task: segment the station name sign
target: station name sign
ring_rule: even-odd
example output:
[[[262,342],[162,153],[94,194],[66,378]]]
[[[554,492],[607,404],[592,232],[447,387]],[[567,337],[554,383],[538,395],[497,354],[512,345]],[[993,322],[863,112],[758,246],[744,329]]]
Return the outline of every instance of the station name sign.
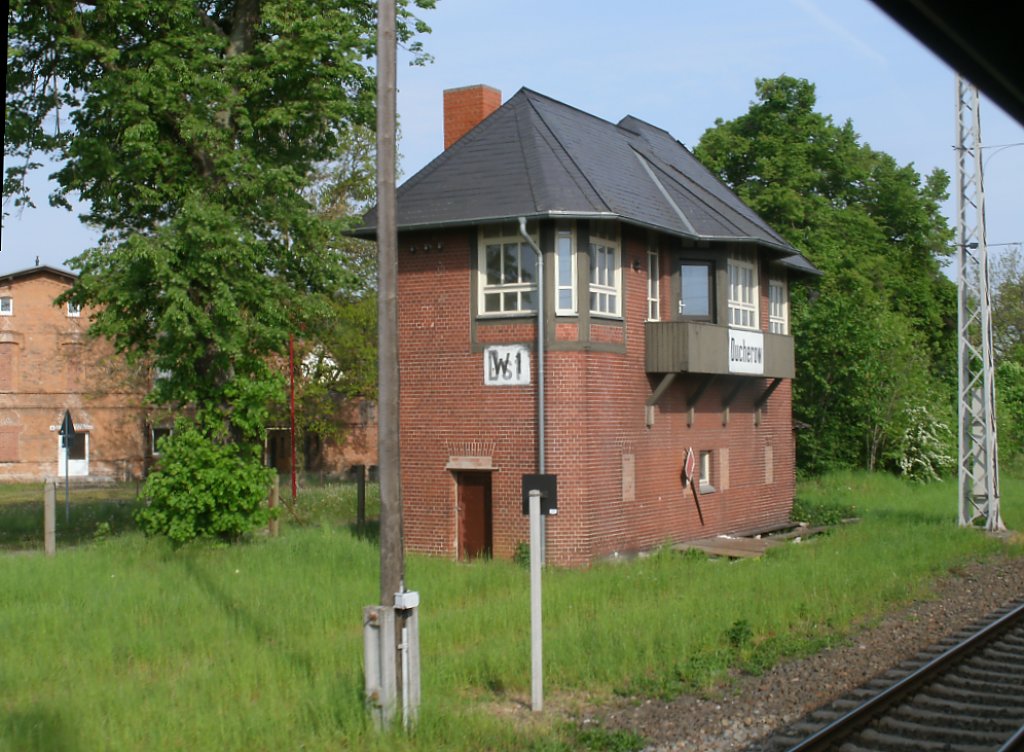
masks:
[[[728,369],[730,373],[760,375],[764,374],[764,337],[762,332],[735,329],[729,328],[728,333],[729,337],[728,354]]]

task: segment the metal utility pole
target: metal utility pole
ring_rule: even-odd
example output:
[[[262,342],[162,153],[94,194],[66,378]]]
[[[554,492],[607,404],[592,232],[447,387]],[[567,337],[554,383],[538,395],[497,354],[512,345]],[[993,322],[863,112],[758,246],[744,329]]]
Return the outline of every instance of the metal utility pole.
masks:
[[[994,373],[983,177],[982,147],[979,108],[979,94],[977,88],[956,74],[956,168],[958,208],[956,238],[958,258],[958,479],[959,526],[982,526],[991,532],[1005,529],[1000,515]]]
[[[397,307],[396,137],[396,0],[379,0],[377,38],[377,133],[376,137],[378,278],[378,460],[380,471],[380,605],[364,608],[364,670],[367,697],[378,728],[385,729],[391,727],[401,708],[401,719],[406,728],[414,719],[419,703],[418,594],[405,591],[402,510],[399,453],[399,388]]]

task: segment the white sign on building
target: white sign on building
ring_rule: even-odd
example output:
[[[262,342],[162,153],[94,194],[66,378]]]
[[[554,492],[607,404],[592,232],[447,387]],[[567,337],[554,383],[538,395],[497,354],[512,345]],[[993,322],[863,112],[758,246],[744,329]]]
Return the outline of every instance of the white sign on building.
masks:
[[[729,337],[728,354],[728,369],[730,373],[737,373],[759,375],[764,374],[764,338],[761,332],[734,329],[730,328],[728,332]]]
[[[484,352],[484,382],[486,386],[521,386],[530,384],[530,353],[528,347],[524,345],[508,345],[504,346],[488,346]]]

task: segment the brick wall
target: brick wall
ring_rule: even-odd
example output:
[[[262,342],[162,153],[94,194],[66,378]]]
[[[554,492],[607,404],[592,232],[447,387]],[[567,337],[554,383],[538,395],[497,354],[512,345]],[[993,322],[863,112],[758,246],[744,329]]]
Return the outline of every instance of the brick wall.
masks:
[[[647,313],[646,238],[626,232],[623,248],[624,321],[592,319],[588,328],[562,317],[550,328],[552,348],[546,353],[546,471],[558,475],[559,511],[547,521],[548,562],[575,567],[607,555],[649,548],[669,542],[787,521],[794,488],[794,453],[788,380],[775,390],[756,423],[755,403],[771,380],[747,377],[730,407],[726,426],[721,402],[741,377],[719,376],[697,404],[691,426],[686,398],[697,389],[698,377],[680,376],[655,407],[653,426],[647,427],[645,404],[659,380],[644,371],[644,323]],[[528,536],[527,522],[521,513],[520,476],[536,471],[536,353],[531,350],[531,385],[485,387],[483,349],[486,344],[534,344],[535,330],[529,319],[472,320],[473,271],[471,230],[453,230],[442,235],[408,234],[399,239],[399,327],[401,454],[406,544],[411,550],[447,556],[457,555],[457,482],[461,458],[472,457],[474,465],[491,471],[494,556],[509,557]],[[699,499],[704,522],[680,477],[686,448],[712,452],[711,484],[716,488]],[[767,276],[762,276],[761,318],[767,326]],[[443,249],[411,253],[408,247],[439,246]],[[670,306],[666,281],[662,293],[663,312]],[[663,277],[668,274],[669,258],[662,262]],[[588,342],[580,342],[581,331],[590,333]]]
[[[70,286],[69,277],[43,269],[39,272],[9,277],[0,283],[0,295],[13,297],[13,316],[0,316],[0,480],[33,481],[65,473],[58,465],[59,437],[56,429],[68,409],[77,427],[88,433],[88,473],[90,477],[125,479],[141,476],[145,446],[145,417],[141,407],[141,390],[105,341],[87,337],[89,310],[74,318],[67,315],[66,308],[54,306],[52,300]]]

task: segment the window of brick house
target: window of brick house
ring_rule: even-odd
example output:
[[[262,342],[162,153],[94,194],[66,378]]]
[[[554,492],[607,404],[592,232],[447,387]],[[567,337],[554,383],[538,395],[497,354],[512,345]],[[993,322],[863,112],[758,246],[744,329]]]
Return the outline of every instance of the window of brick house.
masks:
[[[555,242],[556,268],[556,313],[562,315],[573,315],[577,314],[576,273],[577,268],[576,261],[574,227],[572,223],[566,222],[561,222],[557,224]]]
[[[728,274],[729,282],[728,299],[729,325],[738,328],[759,330],[758,303],[759,289],[756,259],[753,253],[735,253],[728,258]]]
[[[13,298],[10,296],[0,296],[0,315],[7,316],[13,316]]]
[[[680,266],[680,296],[677,309],[678,315],[682,318],[709,321],[713,320],[714,308],[713,304],[714,266],[712,262],[684,260]]]
[[[159,442],[173,433],[173,428],[164,426],[154,426],[150,428],[150,444],[152,456],[156,457],[160,455],[159,446]]]
[[[660,263],[659,252],[657,248],[650,248],[647,253],[648,269],[648,321],[656,321],[660,320]]]
[[[66,313],[67,317],[73,317],[75,318],[80,317],[81,312],[81,308],[78,304],[68,301],[66,305]]]
[[[11,342],[4,342],[0,344],[0,391],[15,391],[16,360],[18,353],[18,345]]]
[[[484,315],[529,312],[536,311],[537,278],[536,273],[536,254],[520,234],[516,223],[509,222],[481,227],[478,266],[479,292],[479,312]],[[535,239],[537,226],[528,224],[527,230]]]
[[[589,289],[590,309],[591,314],[617,317],[621,315],[621,251],[617,223],[605,221],[591,222],[589,243],[590,263]]]
[[[772,275],[769,279],[768,295],[769,301],[769,332],[779,334],[788,334],[788,294],[785,277]]]
[[[711,451],[706,450],[702,450],[699,454],[698,473],[699,471],[699,485],[702,491],[713,490],[711,484]]]
[[[12,426],[0,427],[0,462],[19,462],[18,445],[18,437],[17,428]]]

